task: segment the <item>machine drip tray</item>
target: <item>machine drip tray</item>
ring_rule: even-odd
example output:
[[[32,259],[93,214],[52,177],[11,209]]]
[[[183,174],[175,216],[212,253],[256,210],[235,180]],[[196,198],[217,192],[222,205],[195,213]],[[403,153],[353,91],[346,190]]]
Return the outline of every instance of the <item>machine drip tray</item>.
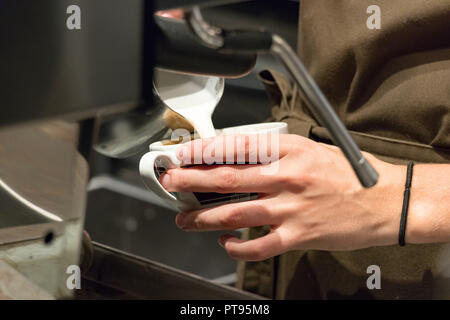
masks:
[[[100,176],[92,178],[88,186],[88,199],[85,228],[93,241],[107,245],[116,249],[164,264],[224,284],[231,284],[235,283],[237,265],[218,244],[217,240],[223,232],[185,232],[177,228],[174,221],[176,212],[155,195],[145,188],[140,181],[136,183],[110,176]]]

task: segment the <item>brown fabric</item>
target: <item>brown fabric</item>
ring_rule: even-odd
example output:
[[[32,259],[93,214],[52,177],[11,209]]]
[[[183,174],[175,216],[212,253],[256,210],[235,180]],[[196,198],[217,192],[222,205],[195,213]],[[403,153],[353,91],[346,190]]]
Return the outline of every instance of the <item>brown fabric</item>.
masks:
[[[301,0],[299,35],[299,54],[313,77],[336,109],[349,130],[390,138],[420,143],[449,150],[450,146],[450,37],[448,32],[450,27],[450,0],[380,0],[376,1],[362,0]],[[367,6],[377,4],[381,10],[381,30],[369,30],[366,25]]]
[[[370,152],[382,159],[394,163],[404,163],[409,160],[426,163],[450,163],[450,37],[448,33],[450,26],[450,0],[382,0],[378,1],[356,0],[301,0],[299,39],[299,54],[313,77],[330,101],[362,150]],[[247,286],[246,275],[253,273],[247,264],[241,264],[241,275],[240,287],[270,297],[282,299],[348,298],[383,299],[449,298],[449,280],[443,277],[443,270],[450,269],[450,254],[449,245],[431,244],[371,248],[349,252],[327,252],[323,251],[289,252],[271,260],[275,269],[269,272],[273,277],[266,283],[273,285],[274,296]],[[261,72],[261,78],[273,102],[273,120],[289,122],[290,131],[323,142],[330,142],[327,130],[319,126],[298,96],[298,91],[282,74],[272,71]],[[368,290],[366,284],[368,276],[366,268],[374,264],[380,266],[382,273],[382,290]],[[381,7],[381,30],[370,30],[366,27],[367,7],[374,4]],[[249,238],[256,237],[251,228],[248,234]]]

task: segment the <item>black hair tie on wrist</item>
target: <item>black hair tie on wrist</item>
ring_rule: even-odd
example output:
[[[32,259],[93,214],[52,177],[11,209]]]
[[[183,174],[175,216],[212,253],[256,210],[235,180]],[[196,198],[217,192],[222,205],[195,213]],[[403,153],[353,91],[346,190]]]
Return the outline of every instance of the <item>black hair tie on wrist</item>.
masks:
[[[409,161],[407,168],[406,180],[404,193],[403,206],[402,208],[400,224],[398,241],[400,246],[405,246],[405,238],[407,219],[407,215],[409,206],[410,192],[412,179],[414,162],[413,161]]]

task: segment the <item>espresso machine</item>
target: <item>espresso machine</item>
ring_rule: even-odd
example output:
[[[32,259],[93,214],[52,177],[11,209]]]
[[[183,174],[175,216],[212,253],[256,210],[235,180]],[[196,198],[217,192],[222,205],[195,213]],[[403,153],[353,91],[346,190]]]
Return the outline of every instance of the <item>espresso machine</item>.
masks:
[[[221,299],[259,299],[255,295],[209,281],[174,268],[91,241],[83,230],[86,208],[86,193],[93,149],[110,157],[127,158],[167,134],[152,87],[154,67],[188,74],[216,76],[226,78],[238,78],[250,73],[260,52],[270,53],[277,57],[300,88],[303,98],[316,117],[330,132],[334,143],[340,147],[349,160],[363,186],[370,187],[377,182],[377,174],[363,156],[323,95],[291,48],[281,37],[264,30],[226,30],[215,26],[202,17],[202,8],[243,1],[235,0],[57,0],[28,1],[24,0],[2,0],[0,4],[0,250],[0,298],[17,299],[50,299],[73,298],[76,293],[77,281],[72,282],[79,269],[89,288],[84,294],[86,298],[93,297]],[[185,9],[184,19],[177,20],[156,16],[155,12],[175,8]],[[68,28],[67,19],[74,13],[67,8],[76,5],[80,10],[80,28]]]

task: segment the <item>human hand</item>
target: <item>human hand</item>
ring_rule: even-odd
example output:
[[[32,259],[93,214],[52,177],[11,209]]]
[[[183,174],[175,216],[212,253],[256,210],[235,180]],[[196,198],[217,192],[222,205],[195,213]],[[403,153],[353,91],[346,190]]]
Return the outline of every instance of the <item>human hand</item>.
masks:
[[[218,240],[232,258],[247,260],[262,260],[287,251],[312,249],[327,250],[351,250],[368,247],[396,244],[397,240],[405,177],[404,167],[386,163],[369,154],[364,154],[380,174],[379,184],[370,189],[362,188],[349,163],[338,148],[320,143],[295,135],[280,135],[278,144],[279,152],[278,169],[275,174],[262,174],[261,169],[266,168],[272,164],[234,165],[203,165],[168,170],[161,178],[161,182],[168,191],[189,191],[226,193],[237,192],[241,193],[254,192],[260,193],[258,200],[228,204],[217,207],[188,212],[182,212],[177,215],[176,222],[181,229],[189,231],[235,230],[241,228],[267,225],[271,226],[271,232],[262,238],[244,241],[230,235],[223,236]],[[220,137],[203,140],[195,140],[184,145],[179,149],[178,156],[183,163],[192,163],[195,150],[211,148],[211,144],[224,143]],[[240,136],[246,141],[245,148],[234,148],[235,160],[240,150],[245,153],[246,159],[253,153],[257,153],[261,143],[251,144],[248,137]],[[414,224],[414,217],[409,217],[408,224]],[[407,227],[407,235],[415,230],[411,227]]]

